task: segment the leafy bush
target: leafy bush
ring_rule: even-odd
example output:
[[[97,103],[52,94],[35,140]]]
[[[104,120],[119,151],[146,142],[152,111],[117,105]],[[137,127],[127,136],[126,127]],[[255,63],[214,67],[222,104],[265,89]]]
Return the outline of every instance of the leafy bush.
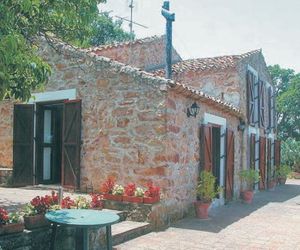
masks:
[[[281,165],[276,171],[277,177],[284,178],[285,178],[290,174],[291,170],[289,166],[285,165]]]
[[[283,165],[287,165],[291,167],[294,171],[299,172],[300,172],[300,141],[296,141],[295,139],[289,138],[286,141],[282,142],[282,144],[281,151],[282,149],[281,156],[281,162]]]
[[[214,198],[219,194],[221,190],[220,187],[216,188],[215,185],[216,178],[211,172],[207,171],[202,171],[200,174],[197,189],[197,199],[198,199],[206,203],[209,202],[211,202],[213,198]]]
[[[259,171],[256,170],[252,168],[249,169],[243,170],[239,172],[239,174],[242,181],[246,182],[247,186],[248,189],[251,190],[253,189],[253,185],[258,182],[260,178]]]

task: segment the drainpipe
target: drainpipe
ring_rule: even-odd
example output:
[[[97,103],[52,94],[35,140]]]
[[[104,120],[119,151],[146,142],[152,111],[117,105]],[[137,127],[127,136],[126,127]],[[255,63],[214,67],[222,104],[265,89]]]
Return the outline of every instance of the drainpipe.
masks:
[[[175,14],[170,12],[170,5],[169,1],[164,1],[164,5],[163,3],[161,14],[165,17],[166,21],[166,27],[165,46],[166,62],[166,66],[165,70],[166,74],[165,77],[168,79],[172,79],[172,22],[176,21],[175,20]]]

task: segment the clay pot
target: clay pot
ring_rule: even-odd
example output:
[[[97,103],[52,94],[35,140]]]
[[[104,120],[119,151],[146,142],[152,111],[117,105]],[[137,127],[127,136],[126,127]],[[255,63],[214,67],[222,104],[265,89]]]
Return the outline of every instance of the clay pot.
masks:
[[[272,180],[268,182],[268,187],[269,191],[274,191],[275,190],[276,182],[275,180]]]
[[[143,203],[143,197],[129,196],[123,196],[123,201],[126,202],[141,203]]]
[[[123,196],[121,195],[105,194],[104,193],[104,198],[108,200],[118,201],[122,202],[123,198]]]
[[[285,177],[278,177],[278,181],[280,185],[284,185],[286,182],[287,178]]]
[[[24,229],[24,224],[22,223],[11,223],[13,224],[0,225],[0,235],[4,235],[9,234],[22,232]]]
[[[160,201],[160,197],[158,196],[156,197],[145,197],[143,198],[143,202],[146,204],[151,204],[156,203]]]
[[[195,201],[197,202],[194,202],[195,211],[196,215],[197,218],[202,219],[208,219],[208,210],[211,204],[209,201],[209,203],[205,203],[200,201]]]
[[[241,194],[243,201],[248,204],[251,204],[253,199],[254,194],[253,191],[249,191],[250,190],[246,191],[243,191]]]
[[[50,226],[50,222],[46,219],[44,214],[36,214],[38,215],[28,216],[24,216],[24,220],[25,228],[28,229],[34,229],[36,228]]]

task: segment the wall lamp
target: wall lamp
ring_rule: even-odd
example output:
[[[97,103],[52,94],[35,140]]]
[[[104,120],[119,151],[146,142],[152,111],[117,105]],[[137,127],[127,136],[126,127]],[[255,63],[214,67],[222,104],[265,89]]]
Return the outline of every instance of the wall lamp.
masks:
[[[192,107],[188,107],[187,110],[187,117],[192,117],[190,116],[195,117],[198,115],[198,114],[200,110],[200,108],[195,101],[191,106]]]
[[[243,131],[245,130],[246,126],[245,120],[244,122],[241,118],[240,120],[240,124],[238,126],[238,131],[244,132]]]

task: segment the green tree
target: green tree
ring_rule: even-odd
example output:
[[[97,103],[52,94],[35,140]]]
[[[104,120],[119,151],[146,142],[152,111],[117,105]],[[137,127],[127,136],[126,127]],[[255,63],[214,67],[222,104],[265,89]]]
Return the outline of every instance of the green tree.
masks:
[[[109,44],[113,42],[118,42],[127,41],[133,39],[134,39],[135,36],[127,32],[122,29],[122,21],[120,20],[114,21],[112,17],[109,16],[109,14],[104,12],[100,14],[92,24],[92,30],[91,37],[89,40],[89,45],[96,46],[103,44]]]
[[[41,58],[36,55],[36,47],[34,43],[34,36],[43,34],[46,35],[51,34],[65,41],[77,45],[82,44],[91,34],[92,30],[91,25],[98,15],[98,9],[96,5],[106,0],[70,0],[66,1],[56,0],[2,0],[0,3],[0,93],[0,99],[12,97],[24,100],[30,98],[30,92],[46,82],[50,72],[50,68]]]
[[[278,124],[278,133],[280,138],[284,140],[288,138],[293,138],[298,141],[300,140],[300,78],[300,74],[295,74],[292,69],[284,69],[277,65],[269,66],[270,73],[274,84],[276,89],[277,106]]]

